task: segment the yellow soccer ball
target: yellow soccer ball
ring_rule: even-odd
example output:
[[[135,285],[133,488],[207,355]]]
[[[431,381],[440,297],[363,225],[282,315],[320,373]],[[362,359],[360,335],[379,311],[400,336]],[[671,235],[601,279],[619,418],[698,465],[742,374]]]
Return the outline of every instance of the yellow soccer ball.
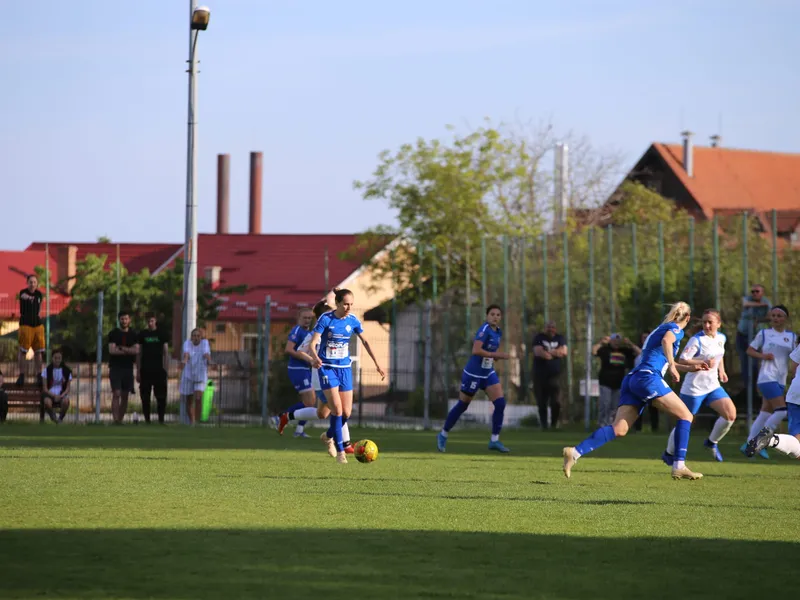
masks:
[[[361,440],[354,445],[354,456],[359,462],[368,463],[375,461],[377,458],[379,453],[377,445],[372,440]]]

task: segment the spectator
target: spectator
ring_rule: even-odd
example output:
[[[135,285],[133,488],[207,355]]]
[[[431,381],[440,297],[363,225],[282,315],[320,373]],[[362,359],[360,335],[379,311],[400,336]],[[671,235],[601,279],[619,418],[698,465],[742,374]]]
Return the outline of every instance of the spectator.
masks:
[[[599,427],[613,424],[614,417],[619,403],[620,390],[623,378],[634,367],[634,361],[641,353],[641,349],[626,338],[623,339],[619,333],[615,333],[600,340],[592,349],[592,353],[600,359],[601,365],[598,375],[599,385],[598,414],[597,422]]]
[[[651,404],[653,403],[648,403],[648,412],[652,432],[656,432],[658,429],[660,411]],[[634,425],[636,431],[638,432],[642,430],[643,424],[643,414],[641,413]],[[646,341],[650,334],[650,332],[645,332],[641,334],[640,347],[644,347]],[[641,360],[641,352],[636,358],[634,362],[634,366],[637,366]]]
[[[764,296],[764,286],[757,284],[751,287],[751,295],[742,297],[742,310],[737,327],[736,347],[740,362],[744,390],[746,394],[747,387],[755,380],[753,376],[758,368],[758,361],[754,359],[750,361],[747,351],[753,338],[760,328],[760,325],[769,321],[769,313],[771,309],[771,301]],[[748,367],[748,362],[752,362],[750,371]]]
[[[210,346],[207,340],[203,338],[203,331],[195,328],[191,333],[190,339],[185,341],[183,347],[183,371],[180,383],[180,394],[186,398],[187,414],[190,424],[196,423],[200,418],[203,393],[206,387],[208,376],[208,367],[210,360]]]
[[[4,388],[4,378],[2,373],[0,370],[0,423],[5,423],[8,411],[8,397],[6,392]]]
[[[32,274],[27,277],[27,287],[19,292],[19,304],[20,314],[18,338],[19,348],[18,360],[19,368],[19,374],[16,384],[20,387],[24,385],[25,377],[25,365],[27,352],[32,349],[34,353],[34,366],[37,377],[41,370],[42,360],[41,356],[45,349],[45,334],[43,325],[39,314],[43,298],[42,292],[38,290],[38,277]]]
[[[137,355],[137,375],[136,379],[139,384],[143,412],[146,424],[150,424],[151,410],[151,393],[155,395],[157,404],[158,420],[160,424],[164,423],[167,394],[168,338],[158,330],[156,316],[152,313],[146,314],[147,328],[139,333],[138,342],[140,351]]]
[[[70,404],[68,397],[72,378],[72,371],[63,361],[63,354],[61,350],[55,350],[52,354],[51,363],[46,366],[42,373],[43,387],[42,398],[46,412],[55,423],[62,423]],[[59,408],[59,415],[57,419],[55,412]]]
[[[108,336],[109,350],[109,372],[112,391],[112,416],[115,424],[121,424],[126,414],[129,394],[134,392],[134,366],[138,352],[137,335],[130,327],[131,318],[129,312],[123,310],[118,314],[119,327],[112,330]]]
[[[543,332],[536,335],[533,341],[534,358],[533,363],[533,378],[534,394],[538,407],[540,422],[543,430],[548,429],[548,406],[550,409],[550,426],[554,428],[558,427],[560,411],[560,379],[562,368],[562,358],[566,357],[568,350],[567,341],[562,335],[558,334],[555,323],[551,321],[546,324]]]

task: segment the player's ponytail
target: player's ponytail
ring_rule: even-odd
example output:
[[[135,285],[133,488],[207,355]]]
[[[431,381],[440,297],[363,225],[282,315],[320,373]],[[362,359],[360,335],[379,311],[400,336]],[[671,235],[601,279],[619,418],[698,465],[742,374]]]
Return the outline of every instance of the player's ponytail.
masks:
[[[317,303],[313,308],[313,313],[318,320],[325,312],[333,311],[331,310],[335,310],[331,307],[324,300]]]
[[[687,321],[691,315],[691,307],[685,302],[680,301],[671,306],[662,324],[672,323],[670,322],[679,323]]]

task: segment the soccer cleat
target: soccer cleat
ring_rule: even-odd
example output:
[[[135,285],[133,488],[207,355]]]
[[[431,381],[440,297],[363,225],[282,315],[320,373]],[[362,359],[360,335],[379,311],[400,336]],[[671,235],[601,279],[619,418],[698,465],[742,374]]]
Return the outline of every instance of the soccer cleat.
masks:
[[[569,479],[571,476],[571,468],[575,465],[576,461],[574,457],[574,447],[565,447],[562,452],[564,460],[563,469],[565,476]]]
[[[272,416],[270,417],[269,417],[268,421],[272,427],[277,429],[279,422],[279,416]]]
[[[328,453],[332,458],[337,456],[336,448],[335,447],[335,443],[333,439],[327,436],[327,432],[323,432],[320,437],[320,440],[327,445],[327,449]]]
[[[769,455],[765,448],[761,450],[758,453],[758,454],[762,459],[769,460]]]
[[[764,426],[755,437],[747,442],[744,452],[747,457],[753,457],[757,452],[762,458],[769,459],[768,455],[765,450],[774,435],[772,430]]]
[[[668,466],[672,467],[674,463],[674,455],[671,454],[666,451],[665,450],[661,457],[663,462]]]
[[[353,446],[351,445],[347,445],[344,449],[345,454],[354,454],[355,451]]]
[[[347,458],[345,452],[341,452],[336,455],[336,459],[339,464],[347,464]]]
[[[746,441],[740,448],[740,452],[741,452],[746,456],[747,456],[746,452],[748,444]]]
[[[296,431],[293,435],[293,437],[298,438],[308,438],[310,437],[307,433],[303,432],[305,431],[299,432]]]
[[[693,480],[697,480],[702,479],[703,475],[700,473],[696,473],[685,467],[678,469],[673,469],[671,475],[673,479],[677,480],[684,479]]]
[[[279,417],[276,424],[276,428],[279,434],[282,435],[286,426],[288,425],[289,421],[288,413],[284,412]]]
[[[503,453],[509,453],[511,450],[504,446],[503,443],[499,441],[490,441],[487,449]]]
[[[437,447],[438,451],[443,453],[446,452],[447,437],[445,437],[440,431],[437,435]]]
[[[724,460],[718,447],[718,443],[712,442],[707,438],[702,445],[710,450],[714,459],[719,462],[723,462]]]

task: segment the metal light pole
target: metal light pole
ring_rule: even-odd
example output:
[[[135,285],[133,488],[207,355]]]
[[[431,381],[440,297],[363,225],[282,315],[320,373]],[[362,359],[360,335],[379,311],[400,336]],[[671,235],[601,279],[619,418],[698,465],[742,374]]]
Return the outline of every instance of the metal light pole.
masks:
[[[207,29],[210,18],[210,10],[204,6],[196,7],[196,0],[190,0],[190,36],[188,68],[189,80],[187,138],[186,218],[186,225],[184,249],[184,289],[183,304],[182,343],[196,326],[197,308],[197,233],[196,218],[197,214],[196,171],[196,108],[197,92],[196,87],[197,61],[197,43],[199,32]]]

